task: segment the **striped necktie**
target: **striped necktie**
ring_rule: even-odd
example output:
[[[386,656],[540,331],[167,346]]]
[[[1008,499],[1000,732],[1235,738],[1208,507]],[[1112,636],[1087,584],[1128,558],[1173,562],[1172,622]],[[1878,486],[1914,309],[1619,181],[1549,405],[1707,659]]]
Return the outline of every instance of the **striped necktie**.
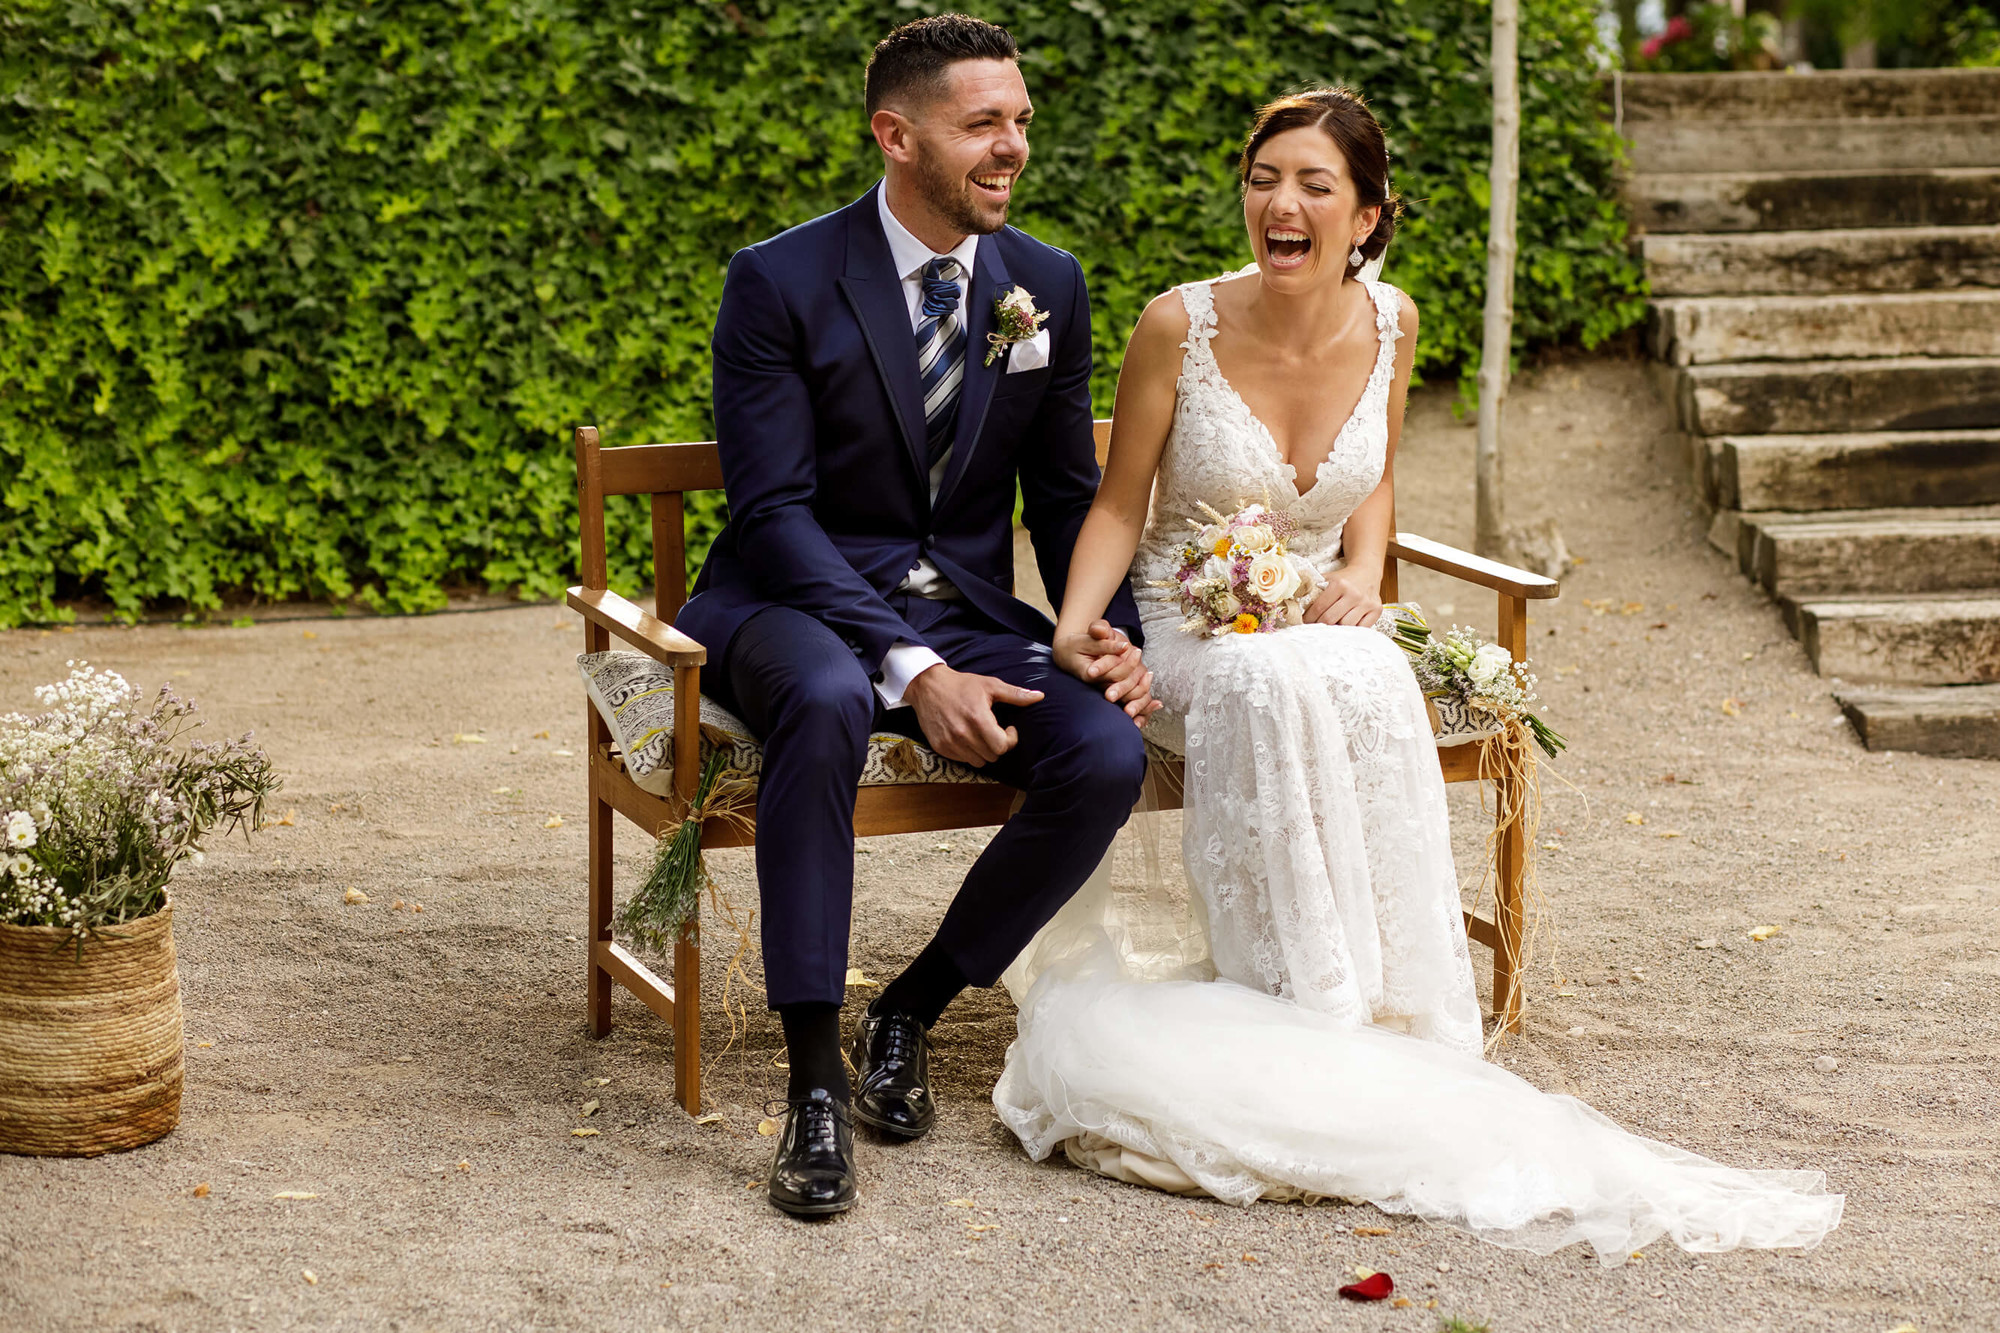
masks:
[[[959,314],[960,294],[957,284],[964,268],[950,256],[930,259],[922,271],[921,321],[915,332],[921,386],[924,398],[929,467],[935,468],[952,446],[963,376],[966,339]]]

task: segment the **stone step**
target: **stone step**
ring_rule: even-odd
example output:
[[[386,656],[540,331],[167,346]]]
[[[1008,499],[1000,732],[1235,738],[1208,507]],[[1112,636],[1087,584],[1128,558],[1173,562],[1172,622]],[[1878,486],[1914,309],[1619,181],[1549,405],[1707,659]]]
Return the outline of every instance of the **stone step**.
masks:
[[[1659,370],[1674,377],[1671,389],[1683,431],[1700,436],[1787,433],[2000,428],[2000,357],[1910,358],[1850,360],[1739,362]]]
[[[1654,357],[1678,366],[1727,362],[1906,357],[2000,357],[2000,290],[1968,289],[1955,291],[1669,298],[1650,305],[1646,339]]]
[[[1642,237],[1641,248],[1651,293],[1658,297],[1833,293],[1906,292],[1973,287],[2000,287],[2000,223],[1991,226],[1897,227],[1732,233],[1652,234]]]
[[[2000,224],[2000,168],[1964,168],[1939,170],[1730,172],[1633,176],[1625,191],[1635,230],[1647,233],[1700,233],[1933,226],[1987,226]]]
[[[1923,688],[1865,688],[1837,691],[1836,698],[1865,745],[1872,750],[1902,750],[1948,757],[2000,759],[2000,685],[1989,684]]]
[[[1818,599],[1785,602],[1786,617],[1820,675],[1855,682],[1889,682],[1908,685],[1938,685],[2000,682],[2000,588],[1961,593]]]
[[[1742,571],[1775,597],[1800,602],[1834,597],[1908,593],[1966,592],[2000,587],[2000,506],[1967,506],[1953,509],[1872,509],[1800,514],[1736,512],[1733,546]],[[1710,535],[1721,546],[1727,540],[1719,523]]]
[[[1616,84],[1617,113],[1627,123],[1660,120],[1713,120],[1717,121],[1915,117],[1982,114],[2000,105],[2000,69],[1926,69],[1922,70],[1826,71],[1808,73],[1626,74]]]
[[[1661,120],[1625,124],[1631,170],[1637,173],[1714,173],[1748,162],[1782,163],[1788,171],[1989,167],[2000,166],[2000,114],[1992,110],[1997,101],[1980,114],[1870,120],[1813,119],[1736,121]]]
[[[1701,493],[1708,504],[1721,509],[1803,512],[1884,507],[2000,505],[2000,429],[1715,437],[1700,442],[1704,450]]]

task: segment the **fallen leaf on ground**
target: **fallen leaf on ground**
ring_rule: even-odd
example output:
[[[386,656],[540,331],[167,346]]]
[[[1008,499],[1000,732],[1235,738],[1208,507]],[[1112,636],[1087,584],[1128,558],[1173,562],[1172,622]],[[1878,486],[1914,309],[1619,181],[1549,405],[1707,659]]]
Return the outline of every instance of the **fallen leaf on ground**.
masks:
[[[205,1181],[196,1185],[192,1191],[193,1197],[200,1198],[208,1197],[211,1192],[211,1185]]]
[[[272,1197],[278,1200],[296,1201],[317,1199],[317,1193],[300,1191],[282,1191],[275,1193]]]
[[[1713,938],[1705,938],[1693,941],[1693,947],[1700,950],[1707,950],[1716,948],[1719,942]]]
[[[1624,822],[1630,825],[1642,825],[1646,822],[1644,816],[1638,812],[1628,812],[1624,817]]]
[[[697,1126],[721,1123],[725,1120],[721,1112],[712,1112],[695,1118],[694,1122]]]
[[[975,1206],[974,1201],[967,1198],[958,1198],[946,1201],[945,1206],[952,1207],[971,1208]]]
[[[608,1085],[611,1080],[609,1077],[598,1077],[586,1080],[586,1086],[591,1086],[600,1087]]]
[[[197,1043],[197,1048],[202,1049],[212,1048],[214,1044],[211,1040]]]
[[[309,640],[317,639],[318,635],[314,631],[306,630],[302,632],[302,638]]]
[[[395,898],[390,905],[390,910],[402,910],[406,905],[404,901],[400,898]]]
[[[545,821],[543,827],[546,829],[558,829],[564,826],[564,821],[560,815],[553,815]]]
[[[311,1270],[302,1270],[301,1275],[306,1284],[311,1285],[317,1285],[319,1279],[315,1273]]]
[[[298,813],[296,809],[288,809],[283,815],[273,820],[268,821],[263,827],[296,826]]]
[[[767,1117],[759,1122],[755,1131],[762,1136],[772,1136],[777,1134],[782,1127],[780,1122],[776,1119]]]
[[[1256,1263],[1260,1262],[1254,1254],[1248,1253],[1244,1253],[1241,1257],[1241,1262],[1246,1263]]]
[[[1657,836],[1662,839],[1669,839],[1678,838],[1682,836],[1678,830],[1666,830],[1658,833]]]
[[[880,983],[867,978],[861,968],[851,968],[846,971],[845,982],[846,986],[879,987]]]
[[[475,734],[463,733],[456,733],[452,738],[454,744],[488,744],[487,738]]]
[[[1397,1297],[1390,1303],[1392,1308],[1407,1308],[1413,1304],[1407,1297]]]
[[[1363,1266],[1357,1266],[1352,1269],[1352,1272],[1357,1281],[1365,1280],[1375,1275],[1377,1270]]]
[[[1557,997],[1562,998],[1572,998],[1576,996],[1577,992],[1572,989],[1559,989],[1556,993]]]
[[[1390,1296],[1394,1289],[1393,1281],[1387,1273],[1376,1272],[1354,1283],[1338,1288],[1338,1294],[1344,1298],[1357,1301],[1380,1301]]]
[[[573,757],[573,752],[565,749],[558,749],[551,752],[554,757]]]
[[[1748,938],[1755,942],[1762,942],[1779,933],[1781,928],[1776,925],[1759,925],[1751,929],[1748,933]]]
[[[601,1132],[595,1129],[581,1128],[576,1128],[569,1131],[573,1137],[586,1137],[599,1136]]]
[[[989,1231],[1001,1229],[1000,1224],[971,1224],[967,1226],[968,1233],[981,1233]]]
[[[745,1189],[754,1189],[764,1185],[766,1181],[760,1180],[746,1181]]]
[[[491,789],[490,794],[499,795],[503,795],[510,794],[514,789],[502,786]]]
[[[1720,706],[1720,710],[1724,715],[1732,717],[1740,715],[1743,706],[1740,700],[1731,697],[1724,700]]]
[[[1368,1226],[1355,1226],[1352,1234],[1359,1236],[1388,1236],[1392,1231],[1388,1228]]]
[[[545,729],[534,733],[532,739],[547,740],[551,738],[551,734],[549,730]]]
[[[420,913],[424,911],[423,905],[419,902],[412,901],[411,908],[412,912]]]
[[[1541,844],[1543,849],[1553,851],[1558,851],[1562,850],[1562,846],[1558,841],[1550,840]]]
[[[601,1103],[595,1098],[583,1104],[580,1113],[585,1119],[598,1112],[601,1108]]]
[[[456,1164],[456,1169],[463,1172],[469,1172],[471,1167],[468,1159],[463,1159]]]
[[[1645,1257],[1642,1251],[1634,1251],[1629,1254],[1628,1258],[1632,1261],[1643,1261]]]

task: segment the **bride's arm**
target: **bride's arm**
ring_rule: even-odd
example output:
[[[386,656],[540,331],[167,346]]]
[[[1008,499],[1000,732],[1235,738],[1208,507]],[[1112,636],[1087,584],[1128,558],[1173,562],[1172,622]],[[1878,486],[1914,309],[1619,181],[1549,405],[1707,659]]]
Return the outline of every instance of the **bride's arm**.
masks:
[[[1356,626],[1372,626],[1382,613],[1380,591],[1387,549],[1394,527],[1393,464],[1403,422],[1418,327],[1418,312],[1408,295],[1399,293],[1401,307],[1398,326],[1401,335],[1394,363],[1394,377],[1387,406],[1387,442],[1383,478],[1373,492],[1351,514],[1343,530],[1343,567],[1332,574],[1306,614],[1309,621]]]
[[[1178,293],[1170,290],[1150,303],[1137,324],[1121,364],[1109,453],[1102,481],[1080,531],[1072,557],[1053,646],[1056,665],[1088,680],[1106,668],[1106,661],[1083,651],[1118,586],[1125,582],[1144,527],[1155,473],[1174,414],[1181,345],[1188,335],[1189,320]]]

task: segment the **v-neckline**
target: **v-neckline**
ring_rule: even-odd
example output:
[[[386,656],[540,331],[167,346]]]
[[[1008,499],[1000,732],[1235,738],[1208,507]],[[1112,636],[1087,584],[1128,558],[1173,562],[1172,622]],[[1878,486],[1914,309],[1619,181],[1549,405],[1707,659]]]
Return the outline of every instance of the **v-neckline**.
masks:
[[[1281,470],[1291,473],[1288,483],[1296,502],[1302,502],[1320,488],[1325,469],[1339,453],[1341,445],[1366,403],[1383,355],[1380,335],[1381,308],[1372,285],[1365,285],[1378,336],[1378,348],[1356,401],[1344,419],[1325,457],[1312,471],[1312,483],[1303,490],[1298,489],[1299,466],[1288,460],[1273,433],[1223,372],[1213,348],[1213,339],[1220,331],[1212,280],[1208,285],[1208,320],[1210,327],[1202,342],[1216,381],[1262,435],[1269,449],[1271,458]]]

